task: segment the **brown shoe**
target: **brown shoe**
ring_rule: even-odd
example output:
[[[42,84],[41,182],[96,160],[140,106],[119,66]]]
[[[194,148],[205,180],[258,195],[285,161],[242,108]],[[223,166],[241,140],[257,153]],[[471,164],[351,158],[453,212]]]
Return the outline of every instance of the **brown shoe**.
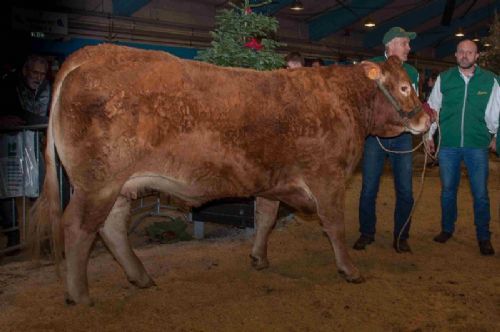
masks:
[[[490,256],[495,254],[495,252],[493,248],[490,240],[484,240],[478,242],[480,251],[481,254],[485,256]]]
[[[398,253],[411,253],[412,251],[406,239],[403,239],[399,240],[399,244],[396,238],[393,243],[393,247],[396,251]]]
[[[434,237],[434,241],[440,243],[444,243],[448,241],[452,236],[452,234],[447,232],[441,231],[438,235]]]
[[[365,250],[367,245],[372,244],[370,243],[374,242],[374,238],[365,235],[361,235],[358,240],[357,240],[353,246],[353,249],[358,250]]]

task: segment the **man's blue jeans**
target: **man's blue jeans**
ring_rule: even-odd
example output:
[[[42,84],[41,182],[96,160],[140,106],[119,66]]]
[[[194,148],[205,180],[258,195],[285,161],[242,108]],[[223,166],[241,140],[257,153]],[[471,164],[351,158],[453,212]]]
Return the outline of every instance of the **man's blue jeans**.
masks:
[[[476,228],[476,236],[479,241],[490,239],[489,224],[490,218],[490,205],[487,187],[489,171],[488,158],[488,150],[481,148],[459,148],[441,147],[439,154],[439,161],[440,175],[442,187],[441,198],[442,218],[441,216],[442,231],[452,234],[454,230],[455,223],[457,219],[457,192],[461,176],[460,166],[463,159],[466,166],[473,198],[474,217],[474,221]]]
[[[363,158],[362,163],[362,187],[359,205],[359,214],[360,230],[361,234],[373,238],[376,231],[376,200],[379,189],[380,179],[383,172],[385,160],[387,157],[391,163],[394,179],[394,183],[396,194],[396,202],[394,214],[394,229],[393,234],[394,238],[398,237],[411,211],[413,203],[412,182],[412,153],[398,154],[386,152],[382,149],[374,136],[369,136],[365,141]],[[399,151],[408,151],[412,149],[412,139],[411,134],[407,133],[393,138],[379,138],[385,149]],[[401,239],[407,239],[409,235],[410,222],[401,234]]]

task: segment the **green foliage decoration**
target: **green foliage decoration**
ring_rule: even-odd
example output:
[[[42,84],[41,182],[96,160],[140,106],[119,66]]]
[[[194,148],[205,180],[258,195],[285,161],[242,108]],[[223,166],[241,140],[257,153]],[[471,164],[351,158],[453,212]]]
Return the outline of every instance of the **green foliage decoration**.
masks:
[[[285,63],[283,57],[276,52],[276,48],[284,46],[284,44],[278,42],[269,37],[276,33],[278,29],[278,22],[275,18],[256,13],[252,9],[256,5],[250,4],[249,0],[245,0],[240,7],[231,3],[232,8],[222,10],[216,17],[216,29],[210,33],[213,38],[210,48],[203,50],[198,53],[197,59],[221,66],[252,68],[259,70],[269,70],[283,67]],[[258,4],[258,6],[264,5],[270,3],[270,1],[266,1]]]

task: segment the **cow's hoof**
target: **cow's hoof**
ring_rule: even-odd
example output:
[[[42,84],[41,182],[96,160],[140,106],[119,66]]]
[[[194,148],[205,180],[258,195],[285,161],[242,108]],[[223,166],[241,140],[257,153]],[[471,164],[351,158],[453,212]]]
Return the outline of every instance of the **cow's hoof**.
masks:
[[[359,274],[355,275],[349,275],[345,272],[342,270],[338,270],[338,272],[346,281],[350,283],[359,284],[365,282],[365,278]]]
[[[142,282],[135,280],[129,280],[130,283],[136,287],[142,289],[151,288],[149,287],[157,286],[153,279],[149,278],[144,282]]]
[[[73,300],[69,294],[67,292],[65,295],[65,304],[68,306],[74,306],[78,304],[81,304],[90,306],[90,307],[94,306],[94,302],[89,298],[88,297],[84,298],[77,302],[78,301]]]
[[[269,260],[268,262],[267,258],[259,258],[254,256],[250,254],[251,262],[252,267],[257,270],[261,270],[269,267]]]
[[[67,297],[65,299],[65,304],[69,306],[72,306],[76,305],[76,302],[73,300]]]

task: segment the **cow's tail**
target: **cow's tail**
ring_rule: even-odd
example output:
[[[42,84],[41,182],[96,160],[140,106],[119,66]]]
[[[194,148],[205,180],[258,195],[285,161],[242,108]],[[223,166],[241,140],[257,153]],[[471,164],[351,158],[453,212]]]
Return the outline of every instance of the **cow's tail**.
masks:
[[[61,223],[62,210],[61,207],[56,164],[56,156],[53,131],[52,130],[53,123],[52,117],[50,118],[47,134],[47,145],[45,155],[46,172],[42,192],[30,211],[30,218],[28,243],[31,248],[34,259],[40,258],[41,254],[51,254],[58,266],[61,260],[63,249],[63,235]]]
[[[100,45],[98,46],[85,47],[70,55],[62,65],[55,79],[48,127],[47,132],[47,143],[45,154],[46,172],[43,187],[41,194],[30,211],[30,220],[27,243],[31,250],[34,258],[39,258],[41,254],[48,253],[52,256],[58,266],[62,259],[64,250],[64,235],[62,221],[62,214],[61,199],[59,191],[56,160],[56,151],[62,154],[64,153],[59,137],[55,134],[59,132],[59,118],[62,111],[60,103],[62,90],[66,79],[69,74],[74,71],[87,62],[91,61],[95,62],[97,58],[96,54],[101,55],[108,52],[113,53],[116,46],[112,45]]]
[[[64,82],[67,75],[80,66],[90,58],[86,52],[79,51],[70,56],[63,65],[56,78],[53,88],[53,94],[49,122],[47,130],[47,143],[45,153],[46,172],[42,192],[30,211],[29,216],[30,221],[29,225],[27,243],[31,251],[33,258],[38,259],[43,255],[48,254],[52,257],[58,267],[62,259],[64,248],[64,235],[62,221],[62,211],[57,172],[56,153],[58,146],[55,135],[57,125],[60,111],[60,93]]]

